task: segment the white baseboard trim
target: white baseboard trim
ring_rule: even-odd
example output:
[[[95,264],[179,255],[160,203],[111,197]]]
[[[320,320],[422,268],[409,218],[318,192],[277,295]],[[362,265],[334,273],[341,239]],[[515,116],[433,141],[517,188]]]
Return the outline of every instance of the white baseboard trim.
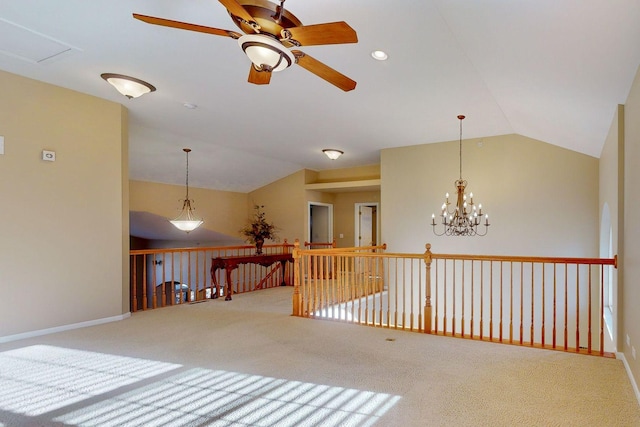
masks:
[[[637,399],[638,401],[639,406],[640,404],[640,391],[632,373],[632,372],[624,355],[624,353],[620,352],[616,352],[616,358],[622,360],[631,383]]]
[[[123,320],[131,316],[130,312],[116,316],[77,323],[50,328],[32,331],[19,334],[11,335],[0,337],[0,344],[3,343],[46,335],[81,328],[92,326]]]

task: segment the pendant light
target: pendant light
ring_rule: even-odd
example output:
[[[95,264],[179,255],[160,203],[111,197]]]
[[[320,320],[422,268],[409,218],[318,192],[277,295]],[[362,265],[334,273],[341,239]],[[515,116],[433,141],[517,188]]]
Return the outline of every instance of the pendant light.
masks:
[[[193,209],[191,206],[192,201],[189,197],[189,163],[188,163],[190,148],[184,148],[183,150],[186,154],[186,194],[180,215],[174,219],[169,221],[180,230],[188,233],[199,227],[204,221],[200,219],[197,219],[193,213]]]

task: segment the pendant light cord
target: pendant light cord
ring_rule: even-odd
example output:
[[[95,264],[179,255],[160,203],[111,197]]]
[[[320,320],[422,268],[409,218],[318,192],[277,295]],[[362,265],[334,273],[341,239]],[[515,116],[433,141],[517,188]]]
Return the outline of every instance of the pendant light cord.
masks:
[[[186,152],[186,200],[189,200],[189,152],[192,150],[188,148],[185,148],[182,150]]]

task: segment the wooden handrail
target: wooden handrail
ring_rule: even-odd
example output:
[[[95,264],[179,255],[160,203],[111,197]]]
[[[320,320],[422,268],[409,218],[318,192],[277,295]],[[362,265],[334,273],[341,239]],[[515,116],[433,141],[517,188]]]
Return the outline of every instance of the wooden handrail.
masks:
[[[386,249],[386,245],[365,248],[301,249],[297,241],[294,245],[294,284],[293,315],[354,322],[362,324],[416,330],[423,332],[592,354],[610,355],[604,351],[604,304],[605,268],[617,268],[617,258],[595,258],[445,254],[432,253],[430,243],[423,254],[407,254],[370,251]]]
[[[139,249],[130,251],[131,274],[130,281],[130,308],[132,312],[205,299],[214,295],[215,288],[210,271],[212,258],[223,256],[247,256],[255,253],[255,245],[236,245],[234,246],[224,246],[158,249]],[[274,280],[260,281],[269,273],[265,267],[255,265],[238,268],[233,275],[233,293],[240,293],[255,290],[256,284],[261,283],[261,287],[270,287],[280,285]],[[290,254],[295,246],[286,240],[282,243],[263,245],[264,254]],[[292,282],[292,269],[286,268],[284,272],[288,283]],[[226,283],[223,277],[216,276],[217,281]],[[188,290],[183,290],[182,284],[188,286]],[[181,287],[176,291],[174,282]]]

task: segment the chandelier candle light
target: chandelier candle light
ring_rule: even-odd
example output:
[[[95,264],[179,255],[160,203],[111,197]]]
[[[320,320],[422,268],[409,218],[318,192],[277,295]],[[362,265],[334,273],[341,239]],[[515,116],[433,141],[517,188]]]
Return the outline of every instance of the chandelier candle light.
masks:
[[[449,236],[482,236],[486,235],[489,225],[488,215],[482,212],[482,203],[476,207],[473,200],[473,192],[467,196],[465,189],[467,185],[467,181],[462,179],[462,120],[466,117],[463,115],[456,116],[460,121],[459,157],[460,161],[460,172],[459,179],[454,182],[456,189],[456,201],[454,209],[450,209],[449,192],[445,196],[446,199],[441,208],[441,223],[443,227],[440,233],[436,229],[436,223],[435,214],[432,214],[432,225],[434,233],[438,236],[446,235]],[[480,233],[478,229],[482,222],[484,217],[484,232]]]
[[[199,227],[204,221],[196,218],[193,213],[193,209],[191,205],[192,200],[189,199],[189,188],[188,181],[189,177],[188,168],[189,168],[188,159],[189,153],[192,149],[186,148],[182,149],[186,154],[186,195],[183,204],[182,210],[179,216],[170,221],[174,226],[180,230],[188,233]]]

